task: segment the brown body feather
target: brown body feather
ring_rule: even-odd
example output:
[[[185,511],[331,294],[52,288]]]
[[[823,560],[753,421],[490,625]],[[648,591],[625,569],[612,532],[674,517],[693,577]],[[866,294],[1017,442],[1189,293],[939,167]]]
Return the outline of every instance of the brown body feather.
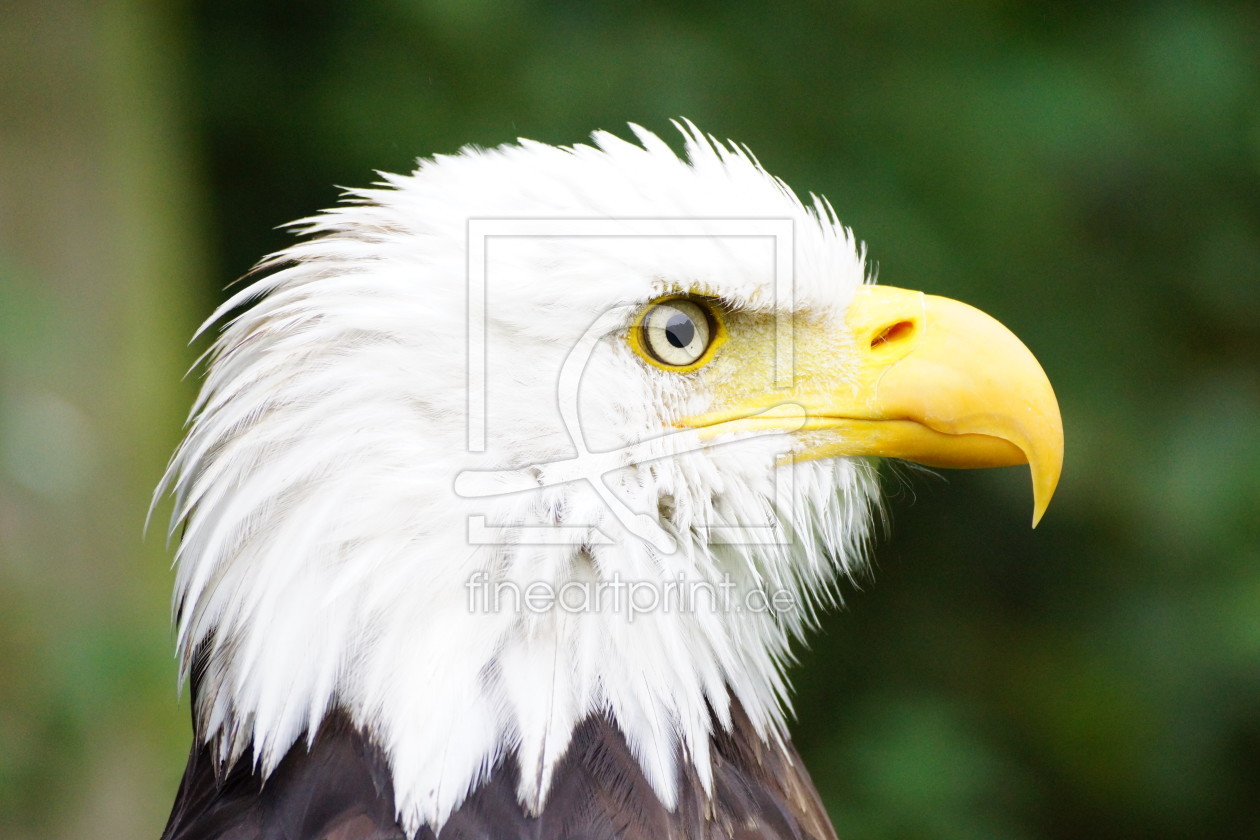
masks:
[[[604,715],[589,716],[575,731],[540,814],[530,815],[518,801],[516,759],[504,759],[446,822],[438,836],[426,827],[417,834],[418,840],[818,840],[835,840],[835,835],[807,772],[792,747],[767,744],[758,737],[742,710],[736,706],[731,730],[715,733],[712,742],[714,785],[712,797],[706,796],[692,767],[681,773],[678,805],[672,812],[661,805],[617,726]],[[308,750],[302,738],[264,784],[245,758],[224,774],[216,773],[211,751],[203,746],[193,748],[163,840],[404,840],[405,834],[396,822],[392,782],[384,754],[342,714],[336,713],[326,719]]]

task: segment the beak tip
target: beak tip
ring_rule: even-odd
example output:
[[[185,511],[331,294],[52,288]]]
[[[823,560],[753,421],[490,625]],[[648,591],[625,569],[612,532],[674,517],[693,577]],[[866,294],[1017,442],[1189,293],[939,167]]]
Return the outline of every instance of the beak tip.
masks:
[[[1034,508],[1032,518],[1032,529],[1036,528],[1042,520],[1055,493],[1060,475],[1060,469],[1057,464],[1051,475],[1039,474],[1036,467],[1032,467],[1033,482]],[[1061,464],[1061,455],[1058,463]]]

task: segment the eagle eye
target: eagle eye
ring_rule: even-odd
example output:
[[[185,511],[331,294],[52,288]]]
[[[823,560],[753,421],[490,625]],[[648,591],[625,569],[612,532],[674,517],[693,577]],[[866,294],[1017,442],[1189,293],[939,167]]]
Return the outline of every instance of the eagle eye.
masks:
[[[707,362],[722,332],[722,327],[713,308],[707,301],[693,297],[677,296],[660,299],[648,305],[639,315],[632,331],[631,344],[640,354],[657,366],[672,370],[690,371]]]

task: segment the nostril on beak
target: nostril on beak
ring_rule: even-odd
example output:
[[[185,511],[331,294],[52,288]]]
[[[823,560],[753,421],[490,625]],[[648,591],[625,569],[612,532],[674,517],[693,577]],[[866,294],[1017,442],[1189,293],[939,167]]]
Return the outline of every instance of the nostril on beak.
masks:
[[[875,334],[870,343],[871,348],[875,349],[885,345],[889,345],[903,341],[912,337],[916,329],[915,324],[909,320],[901,320],[888,325]]]

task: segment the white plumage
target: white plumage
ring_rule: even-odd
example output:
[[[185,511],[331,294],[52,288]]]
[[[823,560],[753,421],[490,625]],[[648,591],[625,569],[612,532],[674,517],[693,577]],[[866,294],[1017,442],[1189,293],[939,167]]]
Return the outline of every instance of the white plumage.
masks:
[[[335,707],[344,709],[388,757],[400,823],[407,832],[440,827],[507,751],[518,756],[520,801],[527,811],[540,809],[575,725],[595,712],[611,714],[663,804],[674,806],[680,757],[711,785],[710,738],[714,725],[727,726],[733,697],[765,740],[782,740],[788,700],[782,665],[818,603],[833,598],[835,580],[861,562],[878,496],[873,468],[864,458],[778,463],[784,436],[753,436],[716,445],[675,421],[710,410],[716,396],[738,385],[720,364],[684,375],[644,365],[622,338],[627,325],[602,337],[582,373],[579,408],[588,444],[601,452],[647,441],[659,456],[609,473],[609,491],[633,511],[650,515],[680,544],[670,555],[627,533],[590,485],[576,480],[515,494],[469,499],[452,491],[462,471],[522,468],[567,459],[575,454],[555,400],[557,378],[569,350],[600,315],[619,306],[631,312],[672,291],[712,296],[745,318],[813,324],[829,335],[838,371],[847,370],[845,309],[867,276],[862,251],[823,201],[804,203],[741,148],[720,145],[686,125],[684,160],[653,134],[635,127],[640,146],[597,132],[593,146],[556,148],[532,142],[423,160],[410,176],[384,175],[376,188],[349,191],[346,203],[296,225],[307,238],[264,261],[262,277],[236,294],[202,328],[221,324],[187,434],[162,484],[177,496],[172,531],[182,527],[175,600],[184,677],[197,670],[196,729],[227,765],[252,743],[251,759],[264,776]],[[479,575],[520,585],[604,581],[735,581],[735,603],[751,590],[789,592],[800,608],[788,611],[566,612],[476,608],[469,582]],[[486,251],[486,452],[468,452],[467,330],[469,219],[651,219],[689,235],[633,237],[499,237]],[[773,240],[694,235],[696,219],[790,219],[793,247],[792,311],[776,312]],[[793,539],[786,545],[712,544],[712,526],[765,521],[771,515]],[[530,545],[519,526],[586,526],[583,545]],[[469,517],[484,516],[501,545],[469,545]],[[794,497],[787,507],[775,491],[790,470]]]

